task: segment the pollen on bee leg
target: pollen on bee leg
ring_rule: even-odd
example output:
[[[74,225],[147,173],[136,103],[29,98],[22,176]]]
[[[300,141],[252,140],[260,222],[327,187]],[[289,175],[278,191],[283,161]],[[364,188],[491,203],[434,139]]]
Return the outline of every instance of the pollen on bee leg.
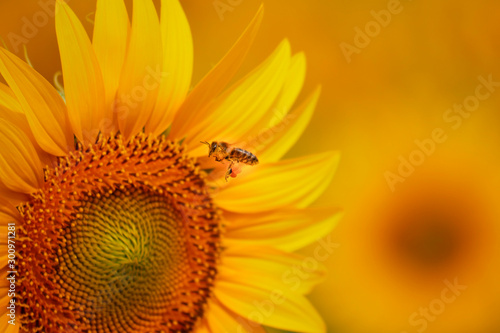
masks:
[[[231,167],[231,171],[230,175],[232,178],[236,178],[238,174],[240,174],[242,170],[242,167],[238,164],[236,164]]]

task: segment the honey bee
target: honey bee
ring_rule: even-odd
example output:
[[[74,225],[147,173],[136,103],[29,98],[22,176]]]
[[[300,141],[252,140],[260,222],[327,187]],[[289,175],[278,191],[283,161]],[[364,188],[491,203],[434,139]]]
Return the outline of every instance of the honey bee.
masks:
[[[209,152],[208,157],[214,156],[216,161],[221,162],[225,160],[231,161],[225,175],[226,182],[228,181],[228,177],[232,172],[232,166],[236,163],[243,163],[249,165],[255,165],[259,163],[257,157],[252,153],[246,150],[240,148],[234,147],[225,142],[217,142],[215,141],[211,143],[205,141],[201,141],[201,143],[206,144],[209,148]]]

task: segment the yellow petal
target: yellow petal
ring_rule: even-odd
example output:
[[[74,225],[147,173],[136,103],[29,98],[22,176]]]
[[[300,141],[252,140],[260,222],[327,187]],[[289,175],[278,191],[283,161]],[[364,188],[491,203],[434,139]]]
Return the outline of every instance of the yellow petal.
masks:
[[[245,168],[236,180],[215,194],[214,199],[218,206],[228,211],[236,211],[241,213],[262,212],[284,207],[294,207],[303,208],[308,206],[322,194],[331,181],[338,164],[339,152],[328,152],[267,164],[263,163],[255,166]]]
[[[235,314],[230,310],[225,308],[215,300],[211,300],[208,302],[207,311],[205,317],[211,332],[218,333],[245,333],[249,332],[253,333],[266,332],[261,325],[249,321]]]
[[[29,124],[26,117],[23,113],[17,112],[13,110],[0,105],[0,119],[4,119],[14,125],[21,130],[31,138],[29,139],[33,138],[33,140],[29,140],[35,144],[34,138],[31,134],[31,130],[29,126]]]
[[[21,193],[16,191],[13,191],[9,189],[0,181],[0,197],[3,198],[8,201],[11,205],[16,206],[20,204],[29,200],[29,195],[25,193]]]
[[[127,10],[123,0],[98,0],[96,9],[93,42],[93,47],[101,69],[104,84],[105,94],[106,111],[103,117],[104,120],[101,129],[105,135],[117,130],[113,114],[114,103],[116,94],[120,80],[120,76],[126,55],[130,26]]]
[[[4,119],[26,134],[30,141],[33,145],[43,165],[47,165],[51,164],[54,157],[41,149],[36,140],[31,130],[27,119],[24,113],[17,112],[0,106],[0,119]]]
[[[252,247],[236,245],[237,246],[229,246],[223,255],[220,267],[218,269],[218,277],[219,281],[237,282],[251,287],[260,288],[264,285],[266,290],[280,290],[284,295],[295,294],[309,294],[314,287],[325,279],[326,275],[326,269],[322,262],[327,259],[324,257],[320,258],[308,257],[281,251],[268,247]],[[242,281],[241,276],[247,277]],[[321,255],[325,255],[322,251]]]
[[[193,64],[193,49],[191,33],[188,21],[178,0],[162,0],[161,5],[161,27],[163,51],[163,72],[169,73],[162,78],[157,101],[152,115],[146,127],[146,132],[150,132],[158,135],[165,131],[171,123],[176,111],[182,103],[190,87]]]
[[[281,90],[288,71],[291,55],[290,43],[285,39],[270,57],[245,78],[235,85],[220,97],[208,108],[199,112],[202,120],[186,132],[186,143],[192,155],[199,156],[206,153],[206,146],[200,145],[199,140],[214,141],[239,142],[242,136],[257,124],[267,112],[276,99]]]
[[[7,223],[19,221],[21,217],[20,217],[19,213],[15,207],[15,206],[10,203],[7,199],[2,196],[0,196],[0,225],[4,226],[8,224]]]
[[[65,95],[70,122],[77,138],[84,144],[89,144],[94,142],[102,126],[101,120],[111,118],[111,110],[106,110],[103,81],[100,68],[89,38],[78,18],[63,0],[57,0],[56,5],[56,30],[61,58],[62,70],[64,79]]]
[[[0,274],[1,276],[5,276],[8,270],[9,270],[7,264],[6,266],[6,262],[4,265],[0,265]],[[7,281],[3,281],[1,282],[0,283],[0,288],[4,288],[8,286],[9,282]],[[0,295],[4,295],[4,292],[3,294],[1,290],[0,292]],[[4,241],[4,245],[6,243],[8,243]]]
[[[42,164],[35,149],[26,134],[6,120],[0,118],[0,146],[3,148],[0,152],[0,180],[9,190],[25,193],[33,193],[43,182]]]
[[[289,72],[281,93],[277,101],[273,107],[273,113],[268,125],[270,128],[281,122],[293,105],[303,86],[306,74],[306,59],[304,53],[301,52],[293,56],[291,62]]]
[[[307,127],[315,109],[321,90],[319,86],[297,109],[287,114],[281,122],[273,127],[264,135],[259,135],[256,139],[256,151],[260,159],[271,162],[274,162],[279,160],[287,153],[289,149],[293,147]]]
[[[229,247],[234,244],[247,244],[272,246],[287,251],[295,251],[329,234],[338,222],[341,216],[338,208],[326,208],[286,209],[269,213],[247,214],[229,213],[224,214],[224,218],[228,221],[225,236],[225,244]]]
[[[142,131],[153,110],[157,98],[161,77],[165,75],[162,69],[162,56],[160,26],[158,17],[152,1],[134,0],[133,5],[133,14],[131,34],[126,57],[122,72],[117,95],[116,113],[120,130],[126,139]]]
[[[263,7],[261,6],[252,21],[231,49],[215,67],[202,79],[188,96],[186,100],[178,111],[174,120],[169,136],[179,140],[185,137],[186,130],[197,124],[200,119],[198,112],[206,107],[213,99],[219,95],[234,76],[241,65],[256,35],[262,19],[263,13]]]
[[[281,122],[288,113],[294,103],[302,88],[304,82],[306,71],[306,61],[304,53],[298,53],[292,57],[286,78],[278,97],[274,103],[258,123],[249,131],[242,136],[246,142],[244,146],[248,149],[255,149],[251,146],[252,142],[251,138],[261,135]]]
[[[17,100],[15,95],[13,91],[6,85],[2,83],[0,83],[0,106],[3,106],[11,110],[18,112],[22,112],[21,106]]]
[[[20,328],[20,324],[16,320],[16,325],[12,325],[8,323],[8,319],[10,319],[11,318],[7,317],[7,312],[1,314],[1,317],[4,319],[0,321],[0,332],[5,333],[18,333]],[[0,305],[3,309],[1,310],[6,309],[7,303],[8,302],[10,302],[11,298],[7,296],[8,292],[8,290],[6,286],[5,289],[0,289],[0,294],[1,292],[2,297],[0,301]]]
[[[69,150],[73,149],[74,145],[74,139],[69,124],[66,111],[66,107],[62,99],[55,89],[51,86],[49,82],[27,64],[5,49],[0,48],[0,71],[15,94],[28,120],[31,129],[40,147],[47,152],[53,155],[59,156],[66,155]]]
[[[326,332],[325,326],[322,319],[311,304],[304,296],[292,293],[280,298],[275,297],[281,290],[270,290],[247,286],[236,283],[223,281],[218,281],[213,291],[214,295],[220,300],[222,304],[244,318],[261,323],[266,326],[298,332],[311,333]]]
[[[215,332],[211,332],[208,328],[208,324],[204,321],[195,329],[195,333],[213,333]]]
[[[2,197],[0,197],[0,262],[7,264],[8,256],[7,238],[9,230],[9,223],[16,223],[21,221],[21,217],[19,213],[15,207]],[[0,288],[7,285],[4,278],[4,281],[0,281]]]
[[[10,297],[8,297],[7,286],[3,287],[3,285],[0,289],[1,296],[0,301],[0,306],[2,310],[2,317],[5,317],[7,313],[8,312],[4,311],[10,300]],[[1,331],[4,332],[8,327],[9,326],[14,326],[8,324],[7,320],[3,320],[1,321],[0,322],[0,328],[4,330]],[[19,325],[14,325],[17,326]]]

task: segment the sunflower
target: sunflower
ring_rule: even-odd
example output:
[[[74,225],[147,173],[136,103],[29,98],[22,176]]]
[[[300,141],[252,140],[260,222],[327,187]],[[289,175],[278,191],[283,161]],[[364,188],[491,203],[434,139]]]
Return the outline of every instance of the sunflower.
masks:
[[[163,0],[159,18],[151,1],[134,0],[131,24],[123,1],[98,1],[92,42],[67,3],[56,1],[56,30],[60,49],[64,87],[58,91],[34,69],[5,49],[0,49],[0,71],[8,85],[0,84],[0,212],[3,249],[1,262],[9,279],[2,279],[3,290],[1,331],[50,332],[264,332],[264,326],[303,332],[324,332],[324,323],[305,296],[323,277],[324,269],[314,269],[294,277],[306,259],[292,252],[328,234],[340,215],[334,207],[308,208],[328,186],[338,162],[338,153],[330,152],[281,161],[306,128],[319,96],[319,88],[294,108],[305,77],[305,56],[301,53],[292,55],[289,43],[285,39],[261,65],[228,88],[254,39],[262,17],[262,7],[226,56],[191,90],[193,56],[192,39],[188,23],[178,0]],[[239,142],[258,156],[261,164],[243,168],[235,179],[223,181],[227,166],[208,158],[206,147],[200,141]]]

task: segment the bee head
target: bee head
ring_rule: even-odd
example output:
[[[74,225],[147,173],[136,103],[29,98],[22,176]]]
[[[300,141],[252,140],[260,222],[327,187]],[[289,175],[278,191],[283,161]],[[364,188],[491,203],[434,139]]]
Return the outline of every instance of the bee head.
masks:
[[[205,141],[201,141],[201,143],[206,144],[209,148],[209,153],[208,157],[209,157],[217,150],[218,146],[217,142],[212,142],[211,144]]]

